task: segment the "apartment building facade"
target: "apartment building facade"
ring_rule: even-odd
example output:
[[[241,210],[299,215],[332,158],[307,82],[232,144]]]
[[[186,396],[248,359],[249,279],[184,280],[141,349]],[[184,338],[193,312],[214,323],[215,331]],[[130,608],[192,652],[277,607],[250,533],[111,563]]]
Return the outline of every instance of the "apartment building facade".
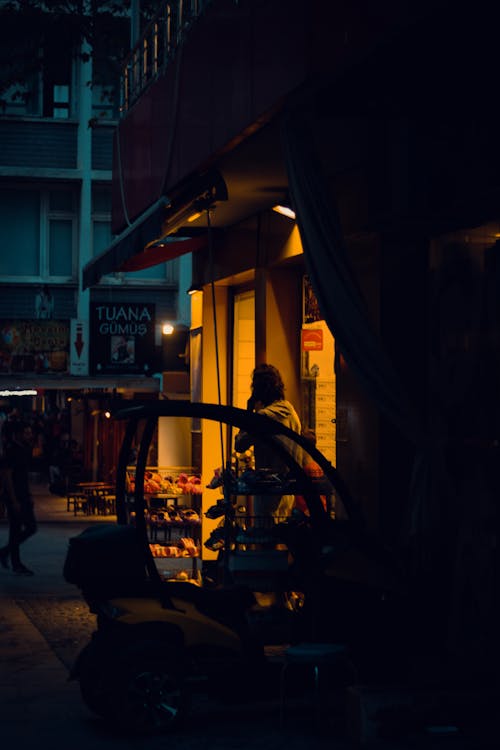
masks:
[[[113,60],[114,50],[94,52],[87,41],[70,35],[66,20],[48,18],[42,34],[36,33],[36,20],[14,11],[5,15],[2,8],[3,33],[19,40],[30,39],[37,50],[35,67],[26,70],[23,79],[3,88],[0,100],[0,358],[0,388],[4,413],[18,402],[25,409],[43,413],[70,409],[73,436],[86,448],[86,462],[89,472],[114,461],[102,439],[109,427],[103,415],[112,401],[137,397],[156,397],[161,389],[161,373],[165,363],[162,323],[187,324],[187,307],[178,294],[180,275],[185,286],[189,286],[189,267],[185,272],[177,261],[135,274],[111,273],[90,291],[81,288],[80,268],[108,247],[113,238],[111,224],[112,142],[120,107],[120,77]],[[130,39],[130,18],[118,16],[107,30],[107,38],[118,44]],[[24,401],[12,394],[22,391],[30,394]],[[142,332],[134,346],[139,319]]]

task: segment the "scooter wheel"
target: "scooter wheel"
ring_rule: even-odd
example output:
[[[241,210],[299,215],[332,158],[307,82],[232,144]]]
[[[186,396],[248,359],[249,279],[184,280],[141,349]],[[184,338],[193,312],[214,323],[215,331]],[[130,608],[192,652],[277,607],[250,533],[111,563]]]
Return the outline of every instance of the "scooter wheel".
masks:
[[[86,706],[94,713],[102,717],[106,717],[109,713],[109,701],[110,695],[109,676],[106,669],[103,668],[102,661],[92,643],[89,643],[81,652],[78,658],[78,681],[82,698]]]
[[[162,658],[148,656],[128,660],[119,665],[113,680],[114,684],[109,703],[110,718],[116,726],[141,734],[152,734],[164,732],[178,726],[184,719],[188,711],[189,701],[185,683],[178,665]]]

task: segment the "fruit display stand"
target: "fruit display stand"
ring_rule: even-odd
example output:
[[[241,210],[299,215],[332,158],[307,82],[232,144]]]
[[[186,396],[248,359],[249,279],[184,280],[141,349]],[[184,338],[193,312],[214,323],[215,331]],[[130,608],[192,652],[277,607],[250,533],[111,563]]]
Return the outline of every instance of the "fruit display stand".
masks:
[[[199,473],[192,467],[146,466],[144,483],[145,519],[151,550],[158,572],[163,579],[190,580],[198,580],[200,576],[198,561],[200,557],[201,529],[201,493],[202,487]],[[129,508],[132,508],[135,489],[135,467],[130,465],[127,469],[127,491]],[[131,509],[129,513],[130,523],[135,524],[135,512]]]

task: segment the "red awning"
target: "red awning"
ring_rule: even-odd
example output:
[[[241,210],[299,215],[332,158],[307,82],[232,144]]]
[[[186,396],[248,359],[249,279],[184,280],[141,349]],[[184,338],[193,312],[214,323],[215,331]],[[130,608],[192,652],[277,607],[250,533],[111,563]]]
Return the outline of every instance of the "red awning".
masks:
[[[176,258],[184,254],[196,251],[205,246],[207,242],[206,234],[191,238],[177,238],[171,237],[167,238],[161,243],[154,243],[144,249],[141,253],[134,255],[129,258],[116,270],[128,272],[142,270]]]
[[[97,284],[104,275],[119,272],[129,272],[138,271],[173,259],[201,248],[207,244],[207,234],[184,237],[173,234],[179,231],[191,234],[188,229],[181,229],[189,220],[191,215],[214,206],[216,202],[227,200],[227,189],[223,179],[217,170],[213,169],[196,176],[183,186],[170,198],[163,196],[140,215],[114,240],[107,249],[84,266],[82,270],[82,288],[86,289]]]

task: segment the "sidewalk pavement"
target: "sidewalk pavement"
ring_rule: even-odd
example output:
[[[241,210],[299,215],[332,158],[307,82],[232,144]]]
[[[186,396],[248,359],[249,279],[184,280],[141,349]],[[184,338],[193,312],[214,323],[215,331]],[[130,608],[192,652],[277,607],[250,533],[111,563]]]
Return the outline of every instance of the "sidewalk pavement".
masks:
[[[78,589],[64,580],[62,572],[69,539],[77,535],[90,524],[114,522],[114,516],[88,516],[67,511],[66,499],[49,494],[43,485],[32,485],[39,529],[23,546],[23,561],[36,572],[33,577],[19,577],[0,567],[0,733],[2,746],[25,750],[49,746],[53,750],[87,750],[91,747],[95,750],[131,749],[164,750],[167,741],[180,750],[206,750],[207,746],[217,749],[253,750],[257,745],[263,750],[301,750],[306,743],[316,750],[331,750],[331,737],[312,733],[310,723],[284,727],[279,723],[279,705],[235,706],[228,710],[222,705],[213,710],[212,702],[202,703],[186,728],[178,730],[170,736],[144,737],[125,736],[109,728],[86,708],[81,698],[78,683],[68,680],[68,669],[28,615],[32,610],[62,600],[79,598]],[[0,544],[4,544],[8,529],[6,519],[0,519]],[[29,601],[37,607],[23,606]],[[60,617],[60,609],[52,616]]]
[[[78,750],[88,748],[90,742],[96,750],[109,746],[108,738],[96,732],[95,721],[86,710],[80,698],[78,684],[68,681],[68,671],[17,602],[21,599],[56,596],[65,597],[78,597],[78,591],[64,580],[62,570],[69,538],[79,533],[90,524],[104,519],[66,512],[66,498],[51,495],[43,484],[33,484],[32,489],[39,528],[35,536],[25,542],[22,549],[23,561],[36,572],[33,577],[17,577],[9,570],[0,569],[0,719],[2,746],[23,750],[39,746],[49,746],[55,750],[64,746]],[[6,518],[0,520],[0,545],[5,543],[8,530]]]
[[[29,616],[30,609],[19,605],[27,601],[50,608],[52,600],[78,599],[79,591],[63,579],[62,571],[69,539],[94,523],[115,522],[115,517],[88,516],[67,511],[66,499],[50,495],[43,485],[33,485],[33,492],[39,526],[37,534],[23,545],[23,560],[36,571],[34,577],[18,577],[0,567],[0,726],[3,746],[27,750],[39,745],[50,746],[52,750],[87,750],[90,745],[94,750],[133,749],[164,750],[167,741],[178,750],[206,750],[208,745],[215,750],[253,750],[258,745],[260,750],[302,750],[306,744],[314,750],[345,750],[357,746],[332,732],[318,730],[301,704],[292,710],[287,725],[280,724],[278,705],[270,703],[226,707],[210,704],[194,714],[189,725],[170,736],[142,738],[119,735],[88,711],[82,701],[77,683],[68,681],[68,669]],[[368,747],[380,750],[477,750],[498,746],[487,741],[484,728],[479,727],[478,736],[464,737],[455,732],[389,740],[373,740]],[[7,528],[5,520],[0,520],[0,544],[4,544]]]
[[[116,515],[104,515],[91,514],[87,515],[80,511],[75,515],[73,508],[68,509],[68,505],[66,497],[50,494],[46,483],[41,482],[32,484],[31,488],[34,500],[36,517],[39,523],[52,523],[79,524],[83,523],[87,525],[97,522],[116,522]]]

